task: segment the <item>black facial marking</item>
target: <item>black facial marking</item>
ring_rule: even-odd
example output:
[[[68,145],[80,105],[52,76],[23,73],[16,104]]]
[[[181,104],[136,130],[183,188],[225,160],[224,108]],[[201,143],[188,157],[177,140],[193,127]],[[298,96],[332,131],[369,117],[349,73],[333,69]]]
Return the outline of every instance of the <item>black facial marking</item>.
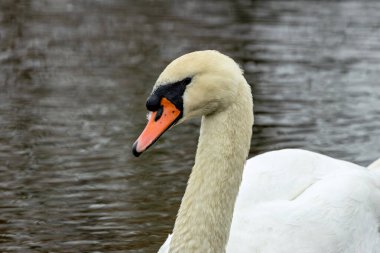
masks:
[[[146,108],[150,111],[156,111],[161,107],[160,103],[161,97],[160,99],[157,95],[153,94],[150,96],[149,96],[146,102]]]
[[[188,77],[183,80],[181,81],[184,82],[185,85],[187,85],[191,83],[192,79],[193,78]]]
[[[159,106],[161,107],[157,110],[157,113],[155,117],[155,121],[157,121],[161,118],[163,111],[163,106]]]
[[[178,82],[163,85],[159,86],[149,97],[146,103],[146,106],[149,111],[157,111],[160,109],[161,105],[161,100],[164,96],[167,99],[176,106],[176,108],[180,110],[182,113],[183,109],[183,95],[187,85],[191,83],[192,79],[192,78],[188,77]],[[159,113],[156,114],[158,115]]]

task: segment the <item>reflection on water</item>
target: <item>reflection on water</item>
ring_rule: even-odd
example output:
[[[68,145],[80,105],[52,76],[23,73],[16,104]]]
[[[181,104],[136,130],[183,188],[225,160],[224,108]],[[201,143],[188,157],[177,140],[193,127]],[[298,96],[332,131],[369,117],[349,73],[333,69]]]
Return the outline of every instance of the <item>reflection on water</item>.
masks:
[[[198,121],[175,128],[161,139],[150,152],[137,159],[131,156],[131,145],[145,124],[144,102],[158,74],[170,60],[186,52],[201,49],[217,49],[235,58],[243,67],[254,92],[256,119],[251,155],[274,149],[293,147],[309,149],[365,165],[380,155],[380,22],[378,18],[380,3],[375,1],[342,2],[228,1],[113,1],[36,0],[28,1],[1,0],[0,5],[0,138],[0,252],[155,252],[171,230],[193,160],[199,125]]]

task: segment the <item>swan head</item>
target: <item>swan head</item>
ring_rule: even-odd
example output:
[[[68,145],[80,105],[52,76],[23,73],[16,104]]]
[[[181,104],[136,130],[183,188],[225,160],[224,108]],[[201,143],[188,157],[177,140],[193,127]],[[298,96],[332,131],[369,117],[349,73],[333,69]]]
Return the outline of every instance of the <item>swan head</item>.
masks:
[[[169,64],[160,75],[155,84],[152,93],[148,98],[146,104],[148,111],[148,122],[145,128],[133,146],[133,155],[138,156],[156,142],[160,136],[173,125],[181,123],[191,118],[210,115],[225,110],[237,98],[238,84],[243,79],[242,71],[236,63],[229,57],[213,50],[208,50],[204,51],[198,51],[186,54],[176,59]]]

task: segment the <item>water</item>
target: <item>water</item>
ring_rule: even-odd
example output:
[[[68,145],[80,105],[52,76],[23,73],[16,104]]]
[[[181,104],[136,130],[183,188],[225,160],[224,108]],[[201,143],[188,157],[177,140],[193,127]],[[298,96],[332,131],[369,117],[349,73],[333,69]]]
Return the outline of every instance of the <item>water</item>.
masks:
[[[256,116],[251,156],[270,150],[291,147],[304,148],[365,165],[380,156],[380,18],[380,1],[323,2],[281,1],[112,1],[39,0],[25,1],[0,0],[0,252],[155,252],[171,230],[193,161],[200,121],[195,121],[172,130],[161,138],[158,143],[139,159],[132,157],[130,147],[146,123],[144,103],[159,73],[170,60],[189,51],[212,48],[222,51],[237,60],[244,69],[248,80],[253,86]]]

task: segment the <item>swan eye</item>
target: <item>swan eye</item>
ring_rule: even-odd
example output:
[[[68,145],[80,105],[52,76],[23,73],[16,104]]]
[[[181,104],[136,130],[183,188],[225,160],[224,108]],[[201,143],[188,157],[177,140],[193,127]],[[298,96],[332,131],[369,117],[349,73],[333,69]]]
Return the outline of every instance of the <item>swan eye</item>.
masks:
[[[182,79],[184,80],[180,81],[186,85],[190,84],[192,80],[192,78],[190,77],[186,77],[188,78]]]

